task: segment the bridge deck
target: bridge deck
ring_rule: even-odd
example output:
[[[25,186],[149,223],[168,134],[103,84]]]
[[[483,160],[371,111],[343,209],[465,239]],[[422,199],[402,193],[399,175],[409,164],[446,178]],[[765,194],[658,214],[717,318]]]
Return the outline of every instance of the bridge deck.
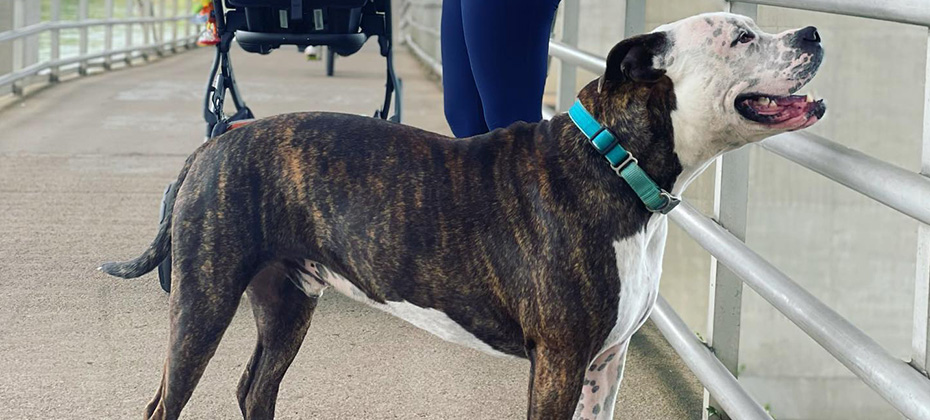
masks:
[[[0,405],[8,418],[136,418],[154,392],[160,378],[167,332],[166,295],[159,290],[154,273],[137,280],[122,281],[99,274],[93,269],[104,260],[136,256],[154,235],[162,189],[176,175],[186,156],[202,142],[201,95],[212,53],[206,48],[147,65],[68,82],[31,96],[0,113],[0,363]],[[396,319],[329,292],[322,299],[308,338],[283,384],[277,409],[279,418],[442,419],[524,419],[528,362],[498,359],[445,342]],[[322,63],[307,63],[290,48],[264,57],[235,50],[233,58],[244,97],[259,117],[296,110],[334,110],[371,115],[381,100],[384,65],[374,49],[368,48],[354,56],[337,61],[335,78],[325,78]],[[651,323],[634,338],[616,418],[633,419],[700,419],[700,388]],[[186,410],[186,418],[239,418],[233,390],[254,343],[254,327],[245,301]],[[448,133],[442,114],[441,90],[401,47],[398,52],[398,70],[405,81],[405,123]]]

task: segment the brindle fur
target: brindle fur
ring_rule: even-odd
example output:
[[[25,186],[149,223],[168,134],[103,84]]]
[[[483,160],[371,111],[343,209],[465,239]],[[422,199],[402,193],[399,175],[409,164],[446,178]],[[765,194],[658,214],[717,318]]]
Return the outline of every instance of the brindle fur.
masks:
[[[190,157],[180,175],[170,222],[162,225],[153,247],[133,262],[106,264],[104,272],[132,278],[152,269],[171,247],[173,259],[170,348],[160,389],[145,412],[148,419],[176,419],[215,350],[245,291],[249,294],[258,327],[258,344],[239,385],[238,397],[245,419],[272,418],[279,381],[301,345],[316,303],[291,282],[303,260],[316,261],[352,282],[375,302],[402,301],[441,311],[499,352],[531,359],[528,419],[567,419],[573,415],[587,364],[601,348],[617,316],[620,281],[612,242],[642,231],[651,214],[564,114],[536,124],[521,123],[474,138],[456,140],[423,130],[364,117],[329,113],[298,113],[263,119],[207,142]],[[671,79],[657,74],[658,81],[639,81],[621,74],[584,88],[578,97],[600,122],[610,127],[662,188],[670,191],[682,168],[673,150],[671,111],[676,107]]]

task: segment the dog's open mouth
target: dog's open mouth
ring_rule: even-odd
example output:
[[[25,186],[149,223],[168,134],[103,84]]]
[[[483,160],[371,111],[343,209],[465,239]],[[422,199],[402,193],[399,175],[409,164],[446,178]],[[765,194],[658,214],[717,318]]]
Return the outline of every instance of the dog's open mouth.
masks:
[[[740,115],[749,120],[775,129],[796,130],[809,127],[823,117],[826,107],[822,99],[816,101],[812,95],[792,95],[782,96],[758,94],[742,94],[735,100],[735,106]]]

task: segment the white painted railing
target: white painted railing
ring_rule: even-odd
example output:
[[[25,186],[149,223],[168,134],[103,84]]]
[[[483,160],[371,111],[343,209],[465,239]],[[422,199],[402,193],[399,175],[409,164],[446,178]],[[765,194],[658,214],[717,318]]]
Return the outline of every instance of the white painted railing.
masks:
[[[62,0],[50,0],[49,5],[50,20],[24,26],[25,11],[28,5],[26,0],[12,0],[12,29],[0,33],[0,42],[11,42],[13,46],[9,60],[12,65],[11,71],[0,75],[0,88],[11,85],[13,94],[22,94],[24,86],[38,82],[57,82],[63,72],[74,71],[81,75],[85,75],[90,67],[98,66],[108,70],[117,62],[129,64],[134,59],[148,60],[152,54],[161,55],[183,51],[192,47],[200,31],[200,25],[191,23],[193,0],[119,0],[125,3],[125,18],[114,18],[115,0],[105,0],[104,7],[105,18],[89,18],[89,0],[79,0],[77,20],[60,20]],[[27,52],[24,46],[28,38],[39,36],[47,32],[50,36],[49,58],[25,65]],[[68,57],[62,57],[62,43],[61,30],[79,29],[78,54]],[[89,29],[93,27],[104,27],[103,48],[98,51],[89,51]],[[125,39],[121,48],[114,48],[114,26],[124,26]],[[143,41],[140,45],[133,42],[137,30],[141,30]],[[170,3],[171,15],[166,12]],[[8,57],[0,57],[1,62]]]
[[[875,341],[812,295],[745,245],[749,155],[745,148],[725,155],[717,161],[714,220],[684,203],[668,215],[714,257],[712,267],[709,337],[707,346],[693,334],[664,299],[660,298],[652,317],[659,329],[713,396],[706,395],[705,404],[721,408],[732,418],[771,419],[740,386],[735,377],[737,371],[743,282],[751,287],[906,417],[915,420],[930,420],[930,379],[925,375],[930,362],[930,194],[930,54],[928,50],[921,173],[914,173],[809,133],[789,133],[761,142],[762,147],[858,192],[919,221],[912,360],[908,363],[893,357]],[[750,0],[726,4],[728,10],[755,18],[757,5],[768,5],[870,18],[930,27],[930,0]],[[580,0],[562,0],[563,23],[560,40],[550,42],[549,54],[559,60],[556,109],[543,109],[546,116],[567,110],[573,102],[576,91],[576,68],[581,67],[597,74],[604,73],[605,59],[577,49]],[[644,32],[645,0],[627,0],[625,35]],[[408,34],[406,39],[414,53],[440,72],[439,60],[423,52]],[[406,26],[422,33],[439,34],[434,30],[404,14]]]

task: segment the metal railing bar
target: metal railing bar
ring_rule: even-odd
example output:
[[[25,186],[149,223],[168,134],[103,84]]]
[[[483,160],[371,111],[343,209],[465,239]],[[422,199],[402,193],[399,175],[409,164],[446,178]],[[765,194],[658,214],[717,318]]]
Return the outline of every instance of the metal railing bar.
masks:
[[[601,57],[572,47],[555,40],[550,40],[549,45],[549,55],[555,57],[568,63],[576,65],[597,74],[603,73],[606,66],[606,60]]]
[[[926,0],[739,0],[743,2],[770,6],[774,6],[813,11],[867,18],[925,26],[930,26],[930,8]]]
[[[736,379],[705,344],[701,342],[663,297],[659,296],[650,317],[668,342],[698,379],[713,396],[715,400],[729,416],[739,419],[761,419],[772,420],[771,416],[744,390]]]
[[[408,33],[405,33],[404,38],[411,51],[431,69],[435,73],[441,78],[442,76],[442,67],[440,63],[424,51],[411,37]]]
[[[4,41],[8,41],[24,37],[35,35],[47,30],[53,29],[56,26],[54,22],[50,22],[46,21],[26,26],[16,29],[0,32],[0,42]]]
[[[823,303],[720,226],[685,202],[668,215],[704,248],[733,271],[762,297],[777,309],[900,412],[911,419],[930,419],[930,380],[906,363],[893,357],[871,338]]]
[[[401,22],[403,26],[410,26],[422,32],[427,33],[436,37],[439,37],[440,35],[439,29],[433,28],[416,21],[406,16]]]
[[[762,147],[772,152],[852,189],[902,213],[926,224],[930,224],[930,178],[926,177],[872,157],[811,133],[793,132],[779,135],[761,142]]]
[[[188,37],[170,41],[130,47],[73,57],[51,61],[45,61],[33,64],[17,71],[0,76],[0,87],[37,74],[51,67],[59,67],[77,63],[87,60],[91,60],[140,51],[157,49],[174,44],[187,44],[196,41],[198,35],[194,35]]]
[[[544,120],[548,120],[555,116],[555,115],[559,113],[558,111],[551,107],[544,104],[542,107],[542,116]]]
[[[441,7],[442,3],[441,1],[425,0],[407,0],[407,3],[413,6],[422,7],[437,8]]]
[[[912,363],[926,374],[930,364],[930,225],[922,224],[918,226],[913,318],[912,339]],[[927,60],[924,77],[925,83],[921,154],[921,167],[920,172],[922,176],[930,177],[930,28],[925,33],[928,44],[925,56]]]
[[[11,73],[0,76],[0,87],[13,83],[22,79],[36,74],[52,66],[50,61],[46,61],[33,64]]]
[[[567,111],[572,105],[576,97],[577,71],[577,67],[565,61],[559,60],[555,107],[556,110]],[[580,0],[563,0],[561,9],[562,21],[560,38],[560,42],[564,45],[577,48],[579,37],[580,5]]]
[[[39,23],[8,31],[0,32],[0,42],[17,39],[38,34],[45,31],[55,29],[76,29],[93,26],[115,25],[122,24],[132,24],[155,23],[185,20],[191,17],[183,14],[183,16],[156,18],[148,18],[144,17],[136,18],[102,19],[89,19],[82,21],[60,21],[56,22],[48,21]]]

